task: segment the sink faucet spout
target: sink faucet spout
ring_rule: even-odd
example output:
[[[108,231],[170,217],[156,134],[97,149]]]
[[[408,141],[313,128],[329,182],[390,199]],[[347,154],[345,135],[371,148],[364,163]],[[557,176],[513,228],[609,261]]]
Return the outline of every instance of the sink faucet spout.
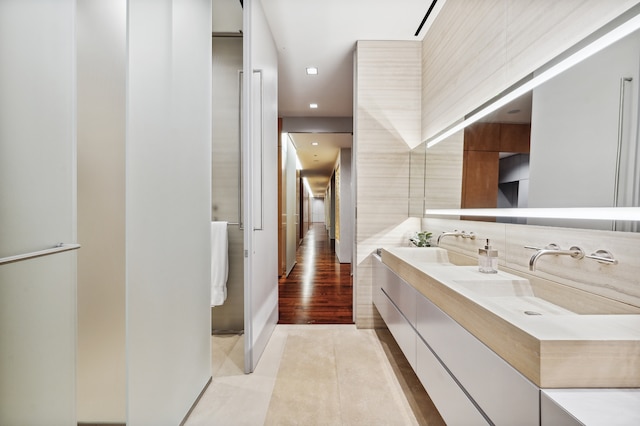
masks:
[[[444,232],[438,236],[436,243],[437,246],[440,246],[440,242],[443,237],[450,236],[454,236],[456,237],[461,236],[464,234],[463,233],[456,230],[452,231],[454,232]]]
[[[563,250],[557,245],[552,243],[542,249],[537,249],[537,252],[530,258],[529,265],[529,271],[535,271],[536,264],[539,258],[546,255],[568,255],[575,259],[581,259],[584,257],[584,253],[582,249],[576,246],[572,246],[569,250]]]

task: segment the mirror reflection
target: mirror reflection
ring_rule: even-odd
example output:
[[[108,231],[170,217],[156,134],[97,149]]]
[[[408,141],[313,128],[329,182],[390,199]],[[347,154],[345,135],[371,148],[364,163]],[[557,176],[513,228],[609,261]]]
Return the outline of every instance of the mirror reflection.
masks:
[[[410,213],[418,212],[418,200],[424,204],[424,209],[457,208],[572,207],[631,207],[640,205],[640,149],[638,145],[638,101],[640,97],[640,32],[635,32],[539,86],[490,115],[428,149],[423,143],[412,152]],[[637,231],[638,224],[621,222],[498,218],[499,221],[595,229]],[[420,197],[417,181],[424,178],[424,196]],[[413,166],[424,156],[424,170]],[[488,218],[461,217],[462,219],[483,220]]]

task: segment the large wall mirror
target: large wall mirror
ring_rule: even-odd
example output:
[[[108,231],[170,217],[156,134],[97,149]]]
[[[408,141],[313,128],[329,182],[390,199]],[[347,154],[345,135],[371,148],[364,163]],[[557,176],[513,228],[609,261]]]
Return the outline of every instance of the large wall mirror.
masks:
[[[640,207],[640,148],[639,144],[640,58],[640,30],[636,30],[560,73],[526,91],[521,89],[553,67],[548,64],[506,95],[495,99],[502,106],[454,132],[449,131],[429,140],[412,150],[409,211],[411,216],[423,216],[424,211],[433,209],[510,208]],[[462,215],[464,219],[625,231],[640,231],[638,221],[576,220],[500,217],[479,218]],[[492,108],[489,102],[459,121],[467,122],[481,111]],[[569,55],[552,62],[559,65]],[[463,127],[455,122],[449,130]]]

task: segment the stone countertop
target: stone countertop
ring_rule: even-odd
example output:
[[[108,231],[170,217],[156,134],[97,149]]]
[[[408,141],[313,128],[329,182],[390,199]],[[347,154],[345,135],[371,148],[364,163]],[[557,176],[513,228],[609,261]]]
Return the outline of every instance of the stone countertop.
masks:
[[[390,249],[383,249],[381,258],[384,263],[515,368],[541,388],[595,388],[640,387],[640,315],[622,314],[580,315],[536,296],[535,291],[526,279],[503,271],[493,274],[482,274],[474,266],[454,266],[439,254],[433,253],[430,259],[420,259],[415,252]]]
[[[619,426],[640,425],[640,389],[544,389],[543,393],[584,425],[596,425]]]

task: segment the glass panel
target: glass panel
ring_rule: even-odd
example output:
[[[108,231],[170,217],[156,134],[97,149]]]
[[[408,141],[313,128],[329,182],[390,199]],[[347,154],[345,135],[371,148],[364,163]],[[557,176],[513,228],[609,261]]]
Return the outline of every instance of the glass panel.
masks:
[[[50,248],[57,243],[75,243],[75,107],[74,32],[75,0],[24,1],[0,2],[0,94],[0,245],[0,258]],[[76,291],[75,252],[66,252],[0,266],[0,424],[50,425],[75,423],[75,397]]]

